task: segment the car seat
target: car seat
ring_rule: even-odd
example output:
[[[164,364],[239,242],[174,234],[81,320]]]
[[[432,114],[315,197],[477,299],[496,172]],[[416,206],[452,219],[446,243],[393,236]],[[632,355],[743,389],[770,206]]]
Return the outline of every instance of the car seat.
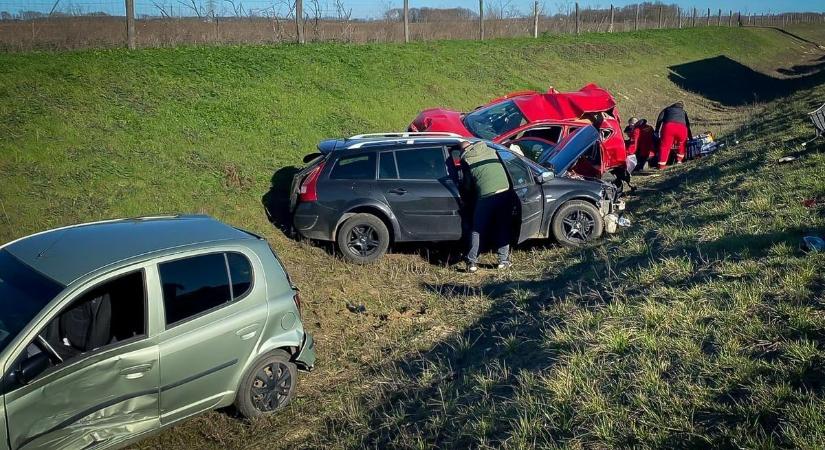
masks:
[[[83,302],[65,311],[48,326],[46,339],[63,360],[80,354],[97,349],[111,342],[111,322],[112,318],[111,299],[109,293],[105,293]]]

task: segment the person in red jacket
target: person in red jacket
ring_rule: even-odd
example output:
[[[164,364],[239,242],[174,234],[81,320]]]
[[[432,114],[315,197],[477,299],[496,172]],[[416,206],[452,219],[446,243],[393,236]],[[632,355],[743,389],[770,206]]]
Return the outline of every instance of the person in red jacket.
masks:
[[[677,145],[677,152],[676,161],[680,165],[685,156],[686,145],[687,141],[692,135],[690,128],[690,124],[687,113],[684,110],[684,103],[679,101],[667,107],[659,114],[656,125],[656,131],[659,135],[660,139],[659,146],[659,155],[658,168],[661,170],[666,168],[669,160],[671,148]]]
[[[655,130],[645,119],[641,119],[635,122],[630,132],[630,142],[628,148],[628,154],[636,154],[637,162],[636,167],[634,171],[641,171],[648,160],[653,163],[655,155],[655,143],[654,136]]]

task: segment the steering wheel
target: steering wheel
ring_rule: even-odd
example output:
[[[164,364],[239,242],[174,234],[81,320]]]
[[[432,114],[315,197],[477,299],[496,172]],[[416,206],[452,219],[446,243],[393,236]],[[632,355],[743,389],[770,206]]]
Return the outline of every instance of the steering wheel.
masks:
[[[54,364],[59,364],[63,362],[63,359],[57,352],[48,342],[42,335],[38,334],[36,338],[39,347],[48,354],[50,358]]]

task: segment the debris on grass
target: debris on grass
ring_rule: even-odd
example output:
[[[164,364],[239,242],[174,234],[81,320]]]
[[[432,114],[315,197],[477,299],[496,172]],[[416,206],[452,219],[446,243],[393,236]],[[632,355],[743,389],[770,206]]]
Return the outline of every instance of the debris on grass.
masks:
[[[825,239],[818,236],[805,236],[802,240],[800,247],[803,252],[810,253],[817,253],[825,251]]]
[[[346,306],[346,307],[350,312],[358,314],[365,314],[367,311],[366,306],[363,304],[356,304],[358,305],[348,302],[347,301]]]

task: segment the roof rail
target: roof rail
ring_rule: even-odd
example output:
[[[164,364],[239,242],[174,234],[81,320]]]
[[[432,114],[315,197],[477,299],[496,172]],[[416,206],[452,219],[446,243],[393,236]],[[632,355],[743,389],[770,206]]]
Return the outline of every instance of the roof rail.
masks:
[[[372,133],[355,135],[350,137],[350,140],[370,138],[397,138],[420,137],[456,137],[460,139],[461,135],[449,132],[389,132],[385,133]]]
[[[440,138],[436,137],[424,136],[426,137],[413,137],[405,139],[403,138],[384,140],[371,140],[354,143],[346,147],[348,149],[356,149],[365,148],[371,145],[393,143],[400,145],[412,145],[420,143],[433,142],[440,142],[449,141],[458,143],[464,140],[474,139],[473,138],[455,137],[449,136]]]

